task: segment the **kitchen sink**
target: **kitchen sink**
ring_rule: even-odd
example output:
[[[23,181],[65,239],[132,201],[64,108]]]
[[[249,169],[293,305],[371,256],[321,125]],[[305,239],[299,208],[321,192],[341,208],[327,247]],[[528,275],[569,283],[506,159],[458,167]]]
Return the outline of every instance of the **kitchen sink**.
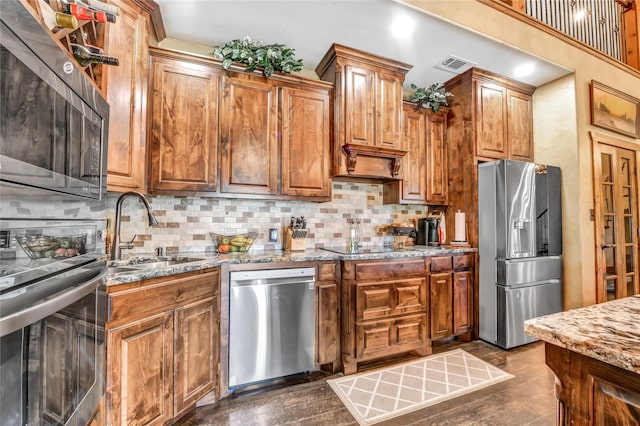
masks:
[[[109,267],[108,270],[109,273],[114,274],[128,272],[130,272],[138,270],[138,268],[132,267],[118,266],[120,267]]]
[[[156,261],[145,263],[138,263],[126,266],[127,268],[131,267],[137,269],[156,269],[165,268],[169,266],[198,261],[202,259],[186,259],[182,260],[174,260]]]

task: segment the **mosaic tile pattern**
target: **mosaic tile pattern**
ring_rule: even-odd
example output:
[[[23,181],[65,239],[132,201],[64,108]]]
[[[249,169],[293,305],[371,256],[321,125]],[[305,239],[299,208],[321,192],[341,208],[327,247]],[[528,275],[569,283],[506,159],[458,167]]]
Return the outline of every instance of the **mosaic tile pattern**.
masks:
[[[374,371],[328,380],[330,386],[361,425],[370,425],[471,392],[514,377],[511,375],[460,349],[423,358],[419,360]]]
[[[291,217],[305,216],[310,233],[306,243],[307,248],[344,245],[349,226],[346,219],[357,216],[362,219],[363,244],[379,245],[383,243],[387,224],[412,221],[420,217],[425,217],[429,211],[427,206],[382,205],[382,185],[335,182],[333,186],[333,198],[331,202],[321,203],[294,201],[227,199],[210,197],[164,196],[150,196],[151,205],[160,225],[154,228],[148,228],[145,210],[138,200],[132,197],[124,201],[121,228],[121,238],[129,240],[136,234],[135,248],[126,252],[130,254],[152,253],[156,247],[163,247],[168,250],[182,250],[186,248],[203,251],[212,246],[209,232],[231,234],[258,231],[263,235],[252,246],[256,249],[282,249],[282,234]],[[115,217],[115,206],[119,193],[109,193],[107,218]],[[268,242],[269,228],[278,228],[278,242]]]

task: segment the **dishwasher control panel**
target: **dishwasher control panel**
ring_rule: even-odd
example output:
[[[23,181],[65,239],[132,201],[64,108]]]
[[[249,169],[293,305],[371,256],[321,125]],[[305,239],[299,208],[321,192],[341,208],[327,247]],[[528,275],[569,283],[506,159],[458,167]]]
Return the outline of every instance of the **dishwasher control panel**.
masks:
[[[231,280],[239,281],[244,280],[253,280],[258,279],[263,280],[283,278],[314,278],[315,274],[315,268],[311,267],[306,268],[292,268],[280,269],[264,270],[242,271],[234,271],[230,273]]]

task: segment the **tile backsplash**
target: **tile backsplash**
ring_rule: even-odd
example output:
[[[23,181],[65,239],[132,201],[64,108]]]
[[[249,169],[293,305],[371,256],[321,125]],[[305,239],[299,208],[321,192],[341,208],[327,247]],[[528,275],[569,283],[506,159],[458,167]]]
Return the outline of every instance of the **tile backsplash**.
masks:
[[[383,244],[387,224],[402,222],[414,222],[415,218],[427,216],[428,206],[382,205],[382,185],[357,183],[333,182],[333,201],[324,203],[293,201],[234,199],[208,197],[172,196],[149,196],[152,208],[159,223],[157,227],[149,228],[144,207],[136,197],[130,197],[124,201],[121,224],[121,240],[130,240],[135,235],[135,249],[123,250],[123,254],[152,254],[157,247],[162,247],[167,251],[213,251],[213,244],[209,233],[230,234],[257,231],[261,234],[251,249],[282,249],[282,235],[292,216],[304,216],[309,230],[306,248],[316,248],[326,246],[344,246],[349,225],[346,220],[351,217],[361,218],[363,241],[365,245]],[[109,193],[107,217],[113,219],[115,215],[115,205],[120,193]],[[270,228],[278,229],[278,242],[268,242]]]

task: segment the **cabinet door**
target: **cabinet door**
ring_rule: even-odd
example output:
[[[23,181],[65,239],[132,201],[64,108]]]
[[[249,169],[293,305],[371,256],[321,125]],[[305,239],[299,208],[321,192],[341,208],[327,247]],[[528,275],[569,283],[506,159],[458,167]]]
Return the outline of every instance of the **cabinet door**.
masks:
[[[231,193],[260,194],[277,194],[277,179],[279,168],[276,133],[277,115],[277,88],[269,82],[261,82],[242,75],[223,78],[223,94],[221,112],[221,120],[220,191]]]
[[[210,298],[175,310],[175,356],[174,360],[175,376],[174,390],[175,394],[175,415],[192,408],[201,397],[214,389],[217,382],[219,337],[217,300]]]
[[[110,404],[108,424],[117,425],[161,425],[171,420],[173,416],[173,402],[172,398],[173,382],[173,310],[109,332],[107,345],[108,349],[108,375],[107,379]]]
[[[507,92],[505,88],[488,82],[476,81],[476,134],[477,156],[493,159],[502,159],[507,158],[507,134],[506,130],[507,110]]]
[[[466,333],[472,330],[473,306],[472,292],[473,284],[473,274],[469,271],[462,271],[453,273],[453,333],[457,335]]]
[[[131,3],[120,0],[110,0],[112,4],[119,7],[121,11],[117,25],[105,25],[105,53],[119,58],[119,66],[103,67],[103,90],[110,106],[107,185],[109,190],[124,191],[133,189],[144,190],[146,174],[146,134],[146,112],[148,73],[148,54],[150,23],[149,18],[141,9]]]
[[[335,363],[339,355],[339,340],[340,338],[338,326],[338,288],[336,282],[321,282],[316,285],[317,293],[317,340],[317,364]]]
[[[431,338],[432,340],[448,337],[453,334],[452,323],[452,275],[449,271],[445,273],[430,274],[431,318]]]
[[[427,342],[426,314],[405,316],[393,319],[366,322],[356,325],[356,336],[357,342],[356,355],[359,361],[374,358],[387,356],[412,350],[418,350],[423,353],[426,349],[425,346]]]
[[[426,116],[424,112],[416,109],[415,105],[406,105],[404,108],[404,147],[409,151],[402,160],[402,171],[403,175],[401,201],[422,204],[426,202],[427,182],[426,171],[428,166],[425,165],[425,161],[428,160],[426,140]]]
[[[533,161],[532,111],[532,103],[531,96],[512,91],[508,91],[508,101],[507,136],[510,148],[509,158],[522,161]]]
[[[330,161],[330,94],[326,91],[301,88],[297,89],[283,87],[281,109],[282,143],[281,147],[282,157],[281,177],[282,181],[282,193],[286,195],[323,198],[329,201],[331,196]]]
[[[345,67],[344,84],[344,111],[340,111],[344,114],[345,143],[375,146],[375,121],[376,99],[375,88],[376,78],[374,70],[348,65]]]
[[[375,145],[388,148],[398,149],[402,149],[402,117],[403,109],[402,105],[403,91],[402,87],[403,79],[396,74],[379,71],[376,74],[376,94],[375,115],[376,136]]]
[[[426,133],[426,202],[429,204],[446,205],[448,200],[448,168],[445,148],[446,122],[446,112],[436,114],[429,112],[427,116],[426,124],[427,128]]]
[[[219,82],[219,76],[211,69],[206,67],[170,59],[152,57],[152,94],[150,162],[150,190],[191,191],[215,191],[217,171],[218,119],[217,109]]]

